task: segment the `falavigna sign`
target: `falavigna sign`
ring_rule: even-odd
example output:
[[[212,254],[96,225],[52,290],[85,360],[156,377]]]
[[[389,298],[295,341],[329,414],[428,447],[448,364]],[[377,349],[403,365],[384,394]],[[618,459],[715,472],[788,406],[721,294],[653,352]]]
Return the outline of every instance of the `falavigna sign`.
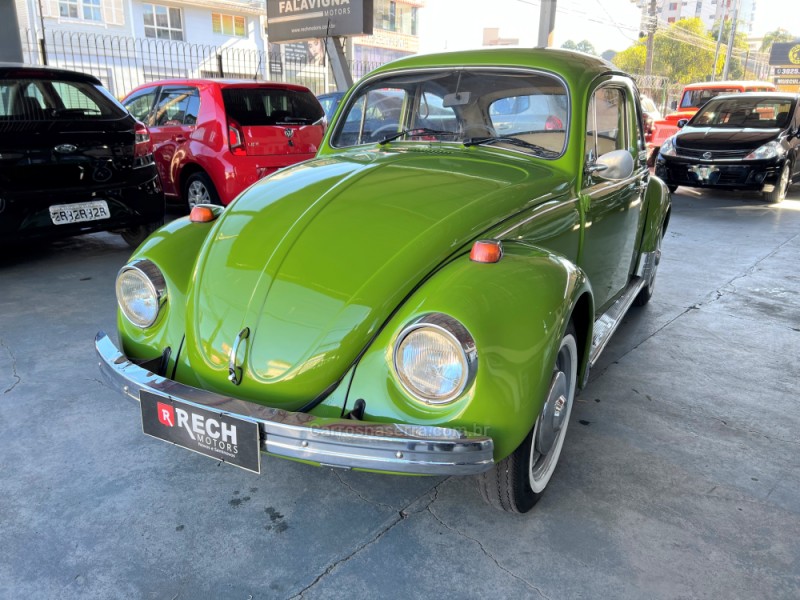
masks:
[[[373,34],[373,0],[267,0],[267,29],[269,41],[273,43],[336,36]]]

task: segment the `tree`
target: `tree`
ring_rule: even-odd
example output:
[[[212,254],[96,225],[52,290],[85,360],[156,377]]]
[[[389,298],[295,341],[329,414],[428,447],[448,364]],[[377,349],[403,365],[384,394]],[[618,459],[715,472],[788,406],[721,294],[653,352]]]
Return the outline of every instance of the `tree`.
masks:
[[[730,31],[730,22],[723,25],[723,40],[715,71],[714,60],[716,37],[706,29],[700,18],[681,19],[664,29],[659,29],[655,36],[652,74],[667,77],[670,81],[683,84],[709,80],[713,72],[721,75],[727,50],[727,35]],[[632,46],[616,55],[613,62],[620,69],[633,73],[643,73],[646,59],[646,41],[642,39]],[[740,60],[734,57],[729,68],[729,78],[741,78],[744,74],[744,69]],[[734,48],[747,51],[746,35],[740,32],[735,35]]]
[[[760,48],[760,52],[769,52],[774,43],[782,43],[791,42],[795,40],[797,36],[793,35],[786,30],[781,28],[779,28],[774,31],[765,34]]]
[[[590,54],[597,55],[597,53],[592,43],[585,39],[577,43],[570,39],[563,43],[561,48],[567,49],[574,50]]]

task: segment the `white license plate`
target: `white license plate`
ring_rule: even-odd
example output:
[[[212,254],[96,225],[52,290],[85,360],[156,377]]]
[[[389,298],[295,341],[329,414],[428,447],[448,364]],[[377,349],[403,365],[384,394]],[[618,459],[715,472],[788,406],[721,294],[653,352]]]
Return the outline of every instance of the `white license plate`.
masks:
[[[58,225],[106,219],[111,218],[106,200],[94,201],[70,204],[54,205],[49,207],[50,214],[53,224]]]

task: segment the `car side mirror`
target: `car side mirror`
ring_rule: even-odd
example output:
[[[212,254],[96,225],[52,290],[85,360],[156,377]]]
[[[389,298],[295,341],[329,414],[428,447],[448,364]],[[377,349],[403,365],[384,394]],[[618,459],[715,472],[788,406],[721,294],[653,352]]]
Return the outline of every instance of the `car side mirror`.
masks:
[[[671,110],[677,110],[677,102],[678,101],[674,100],[670,103],[670,106]]]
[[[586,170],[589,175],[596,176],[601,179],[611,181],[623,180],[628,178],[634,173],[634,163],[633,158],[630,152],[626,150],[616,150],[599,156],[596,160],[588,164]]]
[[[689,121],[689,119],[684,119],[686,118],[682,119],[679,119],[677,122],[677,126],[679,129],[684,127]]]

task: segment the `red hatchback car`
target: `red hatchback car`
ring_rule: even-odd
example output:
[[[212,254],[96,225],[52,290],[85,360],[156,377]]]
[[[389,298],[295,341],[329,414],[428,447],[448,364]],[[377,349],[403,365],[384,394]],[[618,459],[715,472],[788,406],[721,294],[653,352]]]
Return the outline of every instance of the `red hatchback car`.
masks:
[[[149,129],[159,173],[167,199],[187,202],[190,208],[197,204],[208,203],[227,205],[242,191],[261,178],[281,168],[314,157],[324,133],[324,110],[309,88],[291,84],[205,79],[172,79],[142,85],[131,92],[123,101],[123,105]]]

